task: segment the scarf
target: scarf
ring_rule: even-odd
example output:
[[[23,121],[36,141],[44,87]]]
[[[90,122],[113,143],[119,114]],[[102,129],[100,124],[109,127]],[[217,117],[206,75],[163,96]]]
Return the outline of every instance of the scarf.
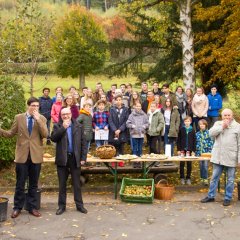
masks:
[[[81,114],[90,115],[91,115],[91,113],[83,109],[81,109],[79,113]]]
[[[148,102],[147,113],[149,111],[151,103],[155,100],[154,96],[152,97],[147,97]]]

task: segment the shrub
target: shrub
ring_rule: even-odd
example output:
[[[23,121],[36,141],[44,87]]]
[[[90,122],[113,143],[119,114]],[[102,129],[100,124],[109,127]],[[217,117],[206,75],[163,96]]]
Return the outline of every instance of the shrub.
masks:
[[[25,103],[24,92],[22,86],[14,80],[7,76],[0,76],[0,97],[1,95],[0,102],[0,127],[4,129],[10,129],[13,121],[16,114],[24,112],[25,108]],[[0,170],[4,166],[9,165],[14,158],[14,154],[16,141],[16,138],[11,138],[9,139],[0,137]]]

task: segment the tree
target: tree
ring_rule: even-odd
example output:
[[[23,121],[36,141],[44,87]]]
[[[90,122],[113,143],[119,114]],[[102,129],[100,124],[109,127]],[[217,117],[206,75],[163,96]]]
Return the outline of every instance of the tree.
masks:
[[[49,55],[49,40],[53,23],[52,18],[49,18],[41,13],[39,5],[39,0],[24,0],[26,1],[17,0],[16,7],[16,15],[13,20],[9,20],[6,24],[1,25],[0,40],[0,60],[3,65],[2,73],[7,73],[11,72],[11,67],[15,64],[19,65],[26,78],[30,85],[30,93],[32,97],[34,90],[34,79],[38,71],[39,62],[43,61],[47,59]]]
[[[195,36],[196,58],[196,67],[201,73],[202,82],[208,89],[212,83],[217,83],[221,91],[226,85],[230,85],[233,87],[239,87],[239,71],[238,69],[240,57],[240,46],[239,42],[240,36],[240,4],[238,0],[216,0],[212,1],[202,0],[200,4],[196,5],[194,12],[194,29],[196,33]]]
[[[85,75],[92,73],[94,73],[102,67],[107,59],[109,54],[107,48],[107,39],[105,34],[102,29],[97,23],[91,13],[85,9],[78,6],[73,6],[70,10],[58,23],[55,29],[54,33],[54,37],[52,41],[52,45],[54,54],[54,58],[56,62],[56,70],[59,75],[63,77],[79,77],[79,87],[81,88],[85,86]]]

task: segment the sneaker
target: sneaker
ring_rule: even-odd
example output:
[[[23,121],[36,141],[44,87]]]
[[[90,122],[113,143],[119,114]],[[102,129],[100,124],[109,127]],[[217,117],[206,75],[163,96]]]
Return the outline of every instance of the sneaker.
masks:
[[[186,183],[187,185],[191,185],[191,180],[189,179],[187,179]]]
[[[231,203],[231,201],[226,199],[223,201],[223,206],[229,206]]]
[[[206,197],[205,198],[201,200],[201,204],[202,203],[214,202],[216,200],[213,198],[209,198],[208,196]]]
[[[185,179],[183,178],[181,178],[180,183],[181,181],[181,185],[185,185]]]

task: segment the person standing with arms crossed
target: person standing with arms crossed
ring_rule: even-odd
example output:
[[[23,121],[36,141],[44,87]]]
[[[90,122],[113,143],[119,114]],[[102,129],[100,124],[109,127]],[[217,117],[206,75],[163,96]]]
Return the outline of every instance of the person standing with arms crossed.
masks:
[[[66,208],[66,201],[67,193],[66,195],[67,180],[70,172],[72,178],[72,182],[74,190],[74,199],[76,206],[77,210],[85,214],[87,213],[87,209],[84,208],[83,203],[81,191],[80,177],[81,171],[81,166],[86,162],[88,148],[86,139],[84,134],[84,130],[81,124],[72,118],[72,114],[70,108],[66,107],[61,109],[60,115],[60,119],[58,123],[54,125],[53,130],[51,134],[51,140],[56,143],[56,154],[55,163],[57,166],[57,173],[58,175],[59,187],[58,208],[55,215],[60,215],[65,212]]]
[[[27,100],[27,112],[20,114],[16,115],[13,123],[10,130],[4,130],[0,128],[0,136],[3,137],[9,138],[13,137],[17,134],[17,140],[15,153],[16,171],[16,185],[14,199],[14,204],[13,211],[11,215],[12,218],[17,218],[21,212],[24,205],[25,199],[25,184],[27,180],[29,181],[27,203],[29,207],[28,212],[36,217],[40,217],[41,215],[37,208],[37,195],[38,181],[40,173],[41,168],[41,164],[43,160],[43,138],[47,138],[48,134],[48,130],[46,124],[46,118],[39,114],[39,101],[36,97],[32,97]]]

